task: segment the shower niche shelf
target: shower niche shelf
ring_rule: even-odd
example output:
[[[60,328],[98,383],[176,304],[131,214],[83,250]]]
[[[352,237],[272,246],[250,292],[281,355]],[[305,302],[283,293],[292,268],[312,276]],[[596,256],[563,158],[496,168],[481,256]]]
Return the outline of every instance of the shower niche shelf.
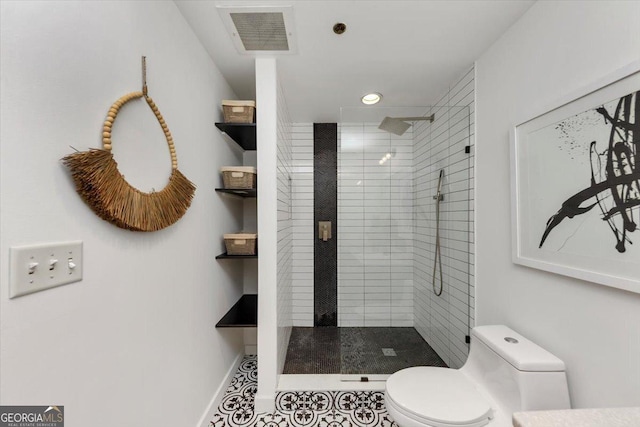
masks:
[[[257,327],[257,308],[258,298],[257,294],[244,294],[223,317],[216,325],[216,328],[227,328],[250,327]]]
[[[241,147],[245,150],[250,151],[256,150],[256,123],[215,123],[216,127],[227,135]]]

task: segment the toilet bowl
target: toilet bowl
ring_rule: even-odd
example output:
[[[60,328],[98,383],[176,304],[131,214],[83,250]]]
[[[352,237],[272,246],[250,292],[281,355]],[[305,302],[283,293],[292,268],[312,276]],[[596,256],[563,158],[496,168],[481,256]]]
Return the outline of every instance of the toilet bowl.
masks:
[[[385,402],[389,414],[400,427],[495,427],[510,426],[512,413],[516,411],[529,410],[570,409],[570,403],[564,362],[506,326],[494,325],[473,328],[469,357],[462,369],[453,369],[434,367],[412,367],[397,372],[388,378],[385,389]]]

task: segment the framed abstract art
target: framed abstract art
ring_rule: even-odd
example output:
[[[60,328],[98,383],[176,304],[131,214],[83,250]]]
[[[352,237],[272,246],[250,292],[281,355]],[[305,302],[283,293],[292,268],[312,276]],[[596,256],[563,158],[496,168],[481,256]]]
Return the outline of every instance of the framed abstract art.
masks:
[[[640,63],[636,62],[580,91],[562,99],[543,112],[518,123],[511,132],[512,212],[512,258],[515,263],[630,291],[640,293]]]

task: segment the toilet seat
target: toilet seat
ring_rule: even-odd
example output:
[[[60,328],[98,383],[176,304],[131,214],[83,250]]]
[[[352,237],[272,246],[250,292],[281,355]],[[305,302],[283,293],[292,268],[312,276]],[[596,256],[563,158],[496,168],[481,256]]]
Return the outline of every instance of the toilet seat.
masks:
[[[488,424],[493,416],[493,411],[489,402],[478,391],[473,383],[463,374],[458,370],[454,369],[431,367],[414,367],[399,371],[389,377],[386,383],[386,401],[387,406],[416,423],[437,427],[479,427]]]

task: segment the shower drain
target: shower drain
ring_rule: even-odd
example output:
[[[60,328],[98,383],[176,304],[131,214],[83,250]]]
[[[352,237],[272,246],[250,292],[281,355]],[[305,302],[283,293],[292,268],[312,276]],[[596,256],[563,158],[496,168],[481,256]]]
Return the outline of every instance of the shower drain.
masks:
[[[384,356],[397,356],[397,355],[394,349],[392,348],[382,348],[382,352]]]

